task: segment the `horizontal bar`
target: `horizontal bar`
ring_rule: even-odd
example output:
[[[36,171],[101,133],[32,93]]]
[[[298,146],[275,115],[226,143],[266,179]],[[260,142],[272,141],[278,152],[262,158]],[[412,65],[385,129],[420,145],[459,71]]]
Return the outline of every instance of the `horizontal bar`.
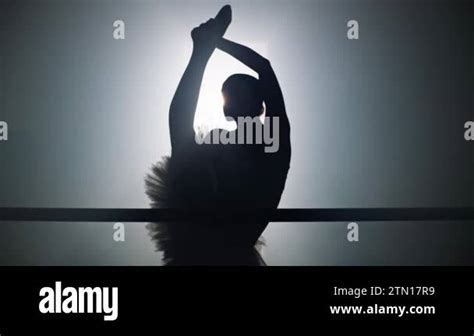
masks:
[[[189,209],[178,209],[110,208],[0,208],[0,221],[35,221],[58,222],[160,222],[224,220],[243,221],[266,220],[272,222],[340,222],[363,221],[427,221],[474,220],[474,207],[464,207],[460,208],[351,208],[299,209],[248,209],[244,210],[228,209],[199,210]]]

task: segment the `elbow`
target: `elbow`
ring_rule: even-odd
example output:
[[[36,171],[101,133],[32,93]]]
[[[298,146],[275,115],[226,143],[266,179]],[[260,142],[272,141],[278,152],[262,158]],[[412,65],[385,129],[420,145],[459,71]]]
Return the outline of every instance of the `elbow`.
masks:
[[[272,69],[272,67],[271,63],[267,58],[263,57],[261,57],[260,62],[260,67],[262,71],[268,71]]]

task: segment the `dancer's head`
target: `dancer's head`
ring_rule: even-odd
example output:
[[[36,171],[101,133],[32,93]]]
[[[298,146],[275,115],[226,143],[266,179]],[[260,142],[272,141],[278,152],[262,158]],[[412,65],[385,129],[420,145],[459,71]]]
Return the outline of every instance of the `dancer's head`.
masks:
[[[222,87],[222,92],[224,99],[224,105],[223,107],[225,116],[234,118],[241,117],[245,117],[249,116],[252,117],[260,116],[263,112],[263,96],[259,80],[249,75],[241,74],[235,74],[227,78]]]

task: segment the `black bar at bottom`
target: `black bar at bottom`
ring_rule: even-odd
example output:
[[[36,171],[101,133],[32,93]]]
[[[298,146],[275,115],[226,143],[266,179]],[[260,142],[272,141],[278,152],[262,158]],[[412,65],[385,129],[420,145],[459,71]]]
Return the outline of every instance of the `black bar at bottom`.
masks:
[[[292,334],[305,334],[310,329],[314,335],[334,334],[339,335],[383,335],[387,329],[391,334],[404,335],[473,335],[473,273],[471,267],[287,267],[265,268],[169,267],[4,267],[0,280],[0,329],[2,335],[30,335],[33,326],[36,335],[136,335],[138,330],[152,330],[158,335],[168,329],[204,334],[222,334],[223,326],[229,325],[243,335],[281,330],[293,330]],[[39,311],[40,290],[45,287],[54,288],[59,280],[63,289],[67,287],[77,288],[81,287],[118,288],[117,319],[113,321],[104,321],[105,313],[43,313]],[[431,314],[427,314],[332,314],[330,308],[336,306],[359,306],[400,306],[435,307]],[[357,299],[352,295],[334,295],[334,288],[366,288],[369,294],[372,286],[385,289],[385,295],[363,295]],[[388,295],[394,286],[415,291],[408,295]],[[416,288],[432,288],[432,295],[420,295]],[[67,295],[58,294],[55,298],[64,306]]]

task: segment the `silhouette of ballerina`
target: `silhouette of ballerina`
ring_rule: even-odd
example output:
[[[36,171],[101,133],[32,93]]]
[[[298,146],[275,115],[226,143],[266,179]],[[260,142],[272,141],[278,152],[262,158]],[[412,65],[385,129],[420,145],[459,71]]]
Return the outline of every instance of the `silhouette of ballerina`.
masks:
[[[229,5],[222,8],[216,16],[192,30],[193,50],[190,60],[176,90],[169,112],[169,122],[172,153],[153,166],[152,171],[146,178],[146,191],[152,202],[152,207],[186,209],[238,209],[277,208],[285,185],[291,154],[289,121],[287,117],[282,93],[278,81],[269,61],[251,49],[222,38],[233,16]],[[148,228],[158,250],[163,251],[163,260],[166,265],[265,265],[256,248],[259,244],[259,238],[268,224],[265,220],[251,220],[247,223],[238,223],[230,218],[207,222],[149,223]],[[196,143],[193,122],[204,71],[215,48],[224,51],[258,73],[259,79],[243,74],[234,74],[223,83],[222,92],[224,99],[223,111],[226,117],[257,117],[265,113],[266,117],[278,117],[279,123],[265,120],[264,127],[278,127],[280,147],[276,153],[265,153],[261,143],[226,145],[200,145]],[[238,128],[235,132],[245,132]]]

